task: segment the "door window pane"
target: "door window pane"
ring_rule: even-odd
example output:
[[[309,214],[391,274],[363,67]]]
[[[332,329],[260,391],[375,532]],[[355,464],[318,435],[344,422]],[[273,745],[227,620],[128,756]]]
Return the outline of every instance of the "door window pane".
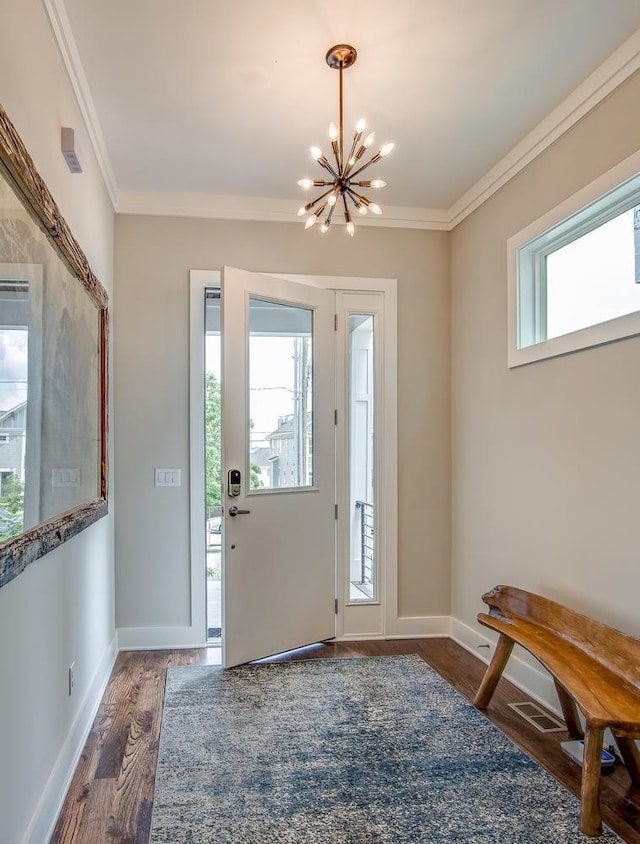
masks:
[[[351,314],[349,318],[349,409],[350,455],[350,573],[349,596],[351,601],[377,601],[375,460],[374,319],[373,315]]]
[[[313,484],[313,310],[251,297],[249,307],[250,338],[249,343],[249,449],[250,487],[251,491],[307,487]]]

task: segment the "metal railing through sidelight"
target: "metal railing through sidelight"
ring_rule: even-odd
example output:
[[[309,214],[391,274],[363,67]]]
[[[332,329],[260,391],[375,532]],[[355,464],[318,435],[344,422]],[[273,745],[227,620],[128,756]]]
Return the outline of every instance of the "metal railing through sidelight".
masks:
[[[361,570],[360,585],[369,586],[373,595],[375,593],[375,579],[376,575],[375,556],[375,513],[373,504],[360,500],[356,500],[355,505],[360,514],[360,546]]]

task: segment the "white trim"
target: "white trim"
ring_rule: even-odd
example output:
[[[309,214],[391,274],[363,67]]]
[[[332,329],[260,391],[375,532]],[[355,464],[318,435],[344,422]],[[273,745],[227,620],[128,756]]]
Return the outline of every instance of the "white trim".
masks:
[[[117,643],[118,639],[116,631],[97,668],[60,751],[30,823],[22,839],[22,844],[41,844],[50,839],[76,769],[112,672],[118,651]]]
[[[510,658],[503,676],[526,694],[546,707],[563,719],[552,677],[540,664],[534,667],[522,658],[523,651],[517,646]],[[487,665],[494,654],[496,639],[487,637],[452,616],[450,637],[459,645],[483,662]],[[527,654],[527,658],[532,658]]]
[[[466,218],[635,72],[640,68],[640,28],[618,48],[559,105],[507,154],[462,195],[449,209],[418,208],[385,206],[382,218],[359,218],[358,225],[368,225],[450,231]],[[91,94],[64,6],[63,0],[42,0],[46,12],[86,126],[91,143],[116,213],[257,221],[299,222],[296,215],[299,199],[281,200],[272,198],[227,196],[155,191],[119,191],[117,185]]]
[[[385,437],[381,454],[383,469],[380,487],[385,502],[380,504],[386,515],[385,529],[381,532],[386,563],[385,582],[380,584],[380,596],[384,599],[382,624],[379,633],[358,633],[357,638],[384,637],[388,633],[406,636],[443,635],[441,623],[435,629],[433,624],[402,625],[397,618],[398,536],[397,502],[398,498],[397,459],[397,280],[389,279],[266,273],[279,278],[342,292],[367,292],[384,294],[385,321],[383,327],[385,334],[384,377],[385,412],[384,425]],[[197,444],[204,441],[204,414],[201,384],[204,376],[204,347],[202,341],[204,321],[204,289],[208,286],[220,286],[220,270],[190,270],[190,277],[190,387],[191,545],[191,587],[192,627],[176,628],[128,628],[121,631],[121,646],[126,649],[202,646],[204,642],[197,640],[200,623],[197,610],[206,606],[206,585],[198,563],[204,553],[204,546],[199,545],[200,527],[204,522],[204,499],[203,456]],[[339,600],[338,636],[342,633],[340,614],[344,611],[343,602]],[[206,636],[206,622],[203,618],[202,629]]]
[[[640,68],[640,28],[614,52],[561,103],[460,198],[454,204],[448,211],[447,216],[450,230],[454,228],[536,158],[628,78]]]
[[[386,410],[384,352],[387,341],[396,339],[388,336],[385,323],[385,293],[365,293],[358,291],[338,291],[336,295],[336,312],[338,324],[336,334],[336,405],[338,413],[338,423],[336,429],[336,449],[338,474],[336,482],[338,510],[337,535],[337,569],[336,592],[339,603],[336,637],[347,639],[354,636],[359,638],[385,636],[384,608],[386,604],[386,517],[395,504],[387,499],[385,484],[385,424]],[[376,543],[381,552],[376,555],[376,600],[350,601],[350,593],[352,537],[350,524],[352,515],[350,490],[351,444],[350,421],[350,356],[348,323],[350,314],[370,314],[374,320],[374,374],[375,462]]]
[[[206,646],[206,641],[203,641],[202,635],[198,636],[198,631],[190,626],[174,627],[169,626],[165,627],[142,627],[118,628],[118,641],[120,650],[145,650],[168,649],[201,648]]]
[[[388,638],[384,634],[378,633],[353,633],[349,634],[343,634],[335,637],[334,642],[347,642],[370,641],[384,641]]]
[[[538,237],[640,173],[640,150],[630,156],[508,239],[507,244],[507,278],[508,338],[507,360],[510,368],[600,345],[640,334],[640,312],[629,314],[588,327],[571,333],[518,348],[518,329],[520,314],[519,250]]]
[[[190,275],[190,432],[190,544],[191,566],[191,641],[200,641],[200,645],[206,644],[207,638],[206,604],[207,600],[205,531],[205,474],[204,453],[205,431],[204,385],[205,379],[205,305],[204,292],[207,287],[221,288],[221,271],[191,270]]]
[[[118,211],[118,188],[97,113],[64,4],[63,0],[42,0],[43,5],[78,105],[102,176],[114,209]]]
[[[301,225],[298,215],[299,200],[225,195],[146,191],[120,191],[118,198],[118,213],[248,221],[289,222]],[[448,215],[446,210],[422,208],[389,206],[385,205],[383,215],[379,217],[358,217],[358,225],[416,229],[448,230]],[[340,226],[344,224],[337,220],[333,225]]]
[[[387,622],[386,639],[435,638],[450,637],[450,616],[397,616],[393,619],[388,611],[387,616]]]
[[[326,287],[342,293],[380,293],[384,295],[382,328],[384,353],[383,369],[380,373],[380,391],[384,398],[384,415],[378,427],[383,433],[382,442],[378,442],[381,469],[378,482],[381,493],[379,508],[384,517],[379,534],[385,567],[382,578],[379,582],[379,598],[383,609],[381,634],[387,636],[393,632],[398,620],[398,441],[397,395],[398,363],[397,279],[302,275],[273,273],[276,277]],[[342,638],[345,625],[344,616],[345,608],[338,584],[339,610],[337,620],[337,635]],[[359,605],[363,610],[374,605],[364,602]],[[345,417],[344,408],[338,423],[342,424]]]

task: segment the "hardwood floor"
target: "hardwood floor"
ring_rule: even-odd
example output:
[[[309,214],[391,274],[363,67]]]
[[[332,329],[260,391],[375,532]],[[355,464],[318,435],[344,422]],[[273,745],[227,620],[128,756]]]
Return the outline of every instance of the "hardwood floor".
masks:
[[[57,823],[50,844],[147,844],[153,803],[155,771],[163,705],[166,668],[171,665],[204,664],[218,661],[213,649],[193,649],[120,653]],[[467,698],[473,698],[484,670],[484,665],[449,639],[410,640],[324,644],[295,655],[297,659],[418,654]],[[541,734],[506,705],[527,698],[506,680],[502,680],[486,714],[502,730],[575,794],[579,793],[580,769],[562,753],[559,743],[567,737],[562,733]],[[633,798],[628,793],[629,779],[624,769],[616,767],[612,773],[602,776],[601,805],[604,820],[629,844],[640,844],[640,795]]]

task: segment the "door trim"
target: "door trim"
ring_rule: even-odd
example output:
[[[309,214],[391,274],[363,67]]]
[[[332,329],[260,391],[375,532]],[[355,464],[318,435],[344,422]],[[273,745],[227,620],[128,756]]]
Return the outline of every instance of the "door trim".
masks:
[[[359,629],[359,624],[345,626],[345,609],[340,590],[336,632],[337,640],[391,637],[402,633],[398,628],[398,473],[397,364],[397,279],[287,274],[274,272],[267,275],[332,290],[338,293],[375,293],[384,295],[384,368],[382,373],[385,399],[383,436],[378,441],[385,481],[381,484],[380,512],[384,522],[380,534],[384,543],[384,571],[381,587],[380,602],[383,608],[379,630]],[[208,287],[221,287],[221,271],[191,269],[190,274],[190,482],[191,627],[185,630],[192,645],[206,644],[206,581],[204,521],[205,515],[204,451],[204,392],[202,388],[205,370],[204,309],[204,290]],[[364,610],[372,605],[349,608],[349,610]]]
[[[221,287],[221,270],[190,270],[190,396],[189,400],[190,416],[189,430],[190,434],[190,526],[191,628],[197,640],[207,644],[207,629],[206,606],[207,596],[205,530],[205,469],[204,452],[205,430],[204,382],[205,376],[205,305],[204,292],[207,287]]]
[[[379,598],[377,603],[345,604],[344,598],[345,560],[348,529],[344,522],[346,507],[339,506],[338,530],[337,582],[338,611],[336,623],[336,639],[340,641],[387,638],[400,634],[398,612],[398,424],[397,279],[383,278],[327,276],[270,273],[285,279],[329,288],[336,292],[336,310],[342,323],[336,335],[344,340],[344,318],[349,309],[348,301],[351,295],[355,301],[357,294],[373,294],[383,299],[379,312],[382,316],[378,378],[383,404],[376,403],[379,416],[377,444],[378,456],[378,540],[382,564],[380,568]],[[347,413],[346,392],[348,388],[343,361],[339,352],[336,356],[336,378],[338,414],[338,460],[345,464]],[[346,501],[346,477],[342,477],[338,487],[339,505]]]

